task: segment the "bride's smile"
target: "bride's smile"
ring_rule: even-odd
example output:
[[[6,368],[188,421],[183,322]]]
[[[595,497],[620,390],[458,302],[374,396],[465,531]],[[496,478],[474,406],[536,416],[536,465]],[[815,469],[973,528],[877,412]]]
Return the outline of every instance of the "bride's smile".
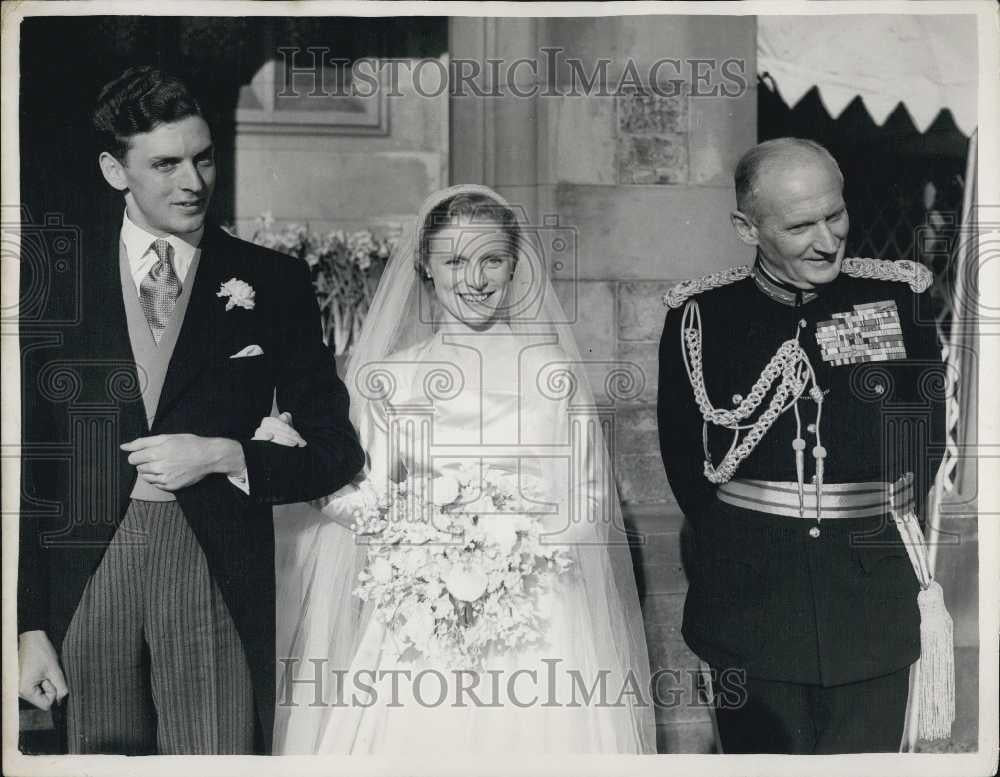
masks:
[[[458,296],[463,300],[471,302],[481,303],[492,297],[495,292],[493,291],[489,291],[487,292],[458,292]]]
[[[515,266],[514,253],[509,233],[498,223],[459,218],[434,231],[428,240],[428,252],[425,277],[433,284],[435,295],[447,319],[478,329],[490,328],[508,306],[507,293]]]

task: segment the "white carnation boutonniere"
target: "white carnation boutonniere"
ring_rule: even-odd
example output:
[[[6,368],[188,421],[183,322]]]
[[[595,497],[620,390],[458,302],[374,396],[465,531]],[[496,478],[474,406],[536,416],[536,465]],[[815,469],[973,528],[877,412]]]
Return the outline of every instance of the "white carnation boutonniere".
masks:
[[[224,298],[228,298],[225,310],[229,311],[236,307],[240,307],[249,310],[253,309],[255,304],[255,292],[252,286],[245,282],[234,277],[227,281],[221,284],[220,289],[217,293],[217,297]]]

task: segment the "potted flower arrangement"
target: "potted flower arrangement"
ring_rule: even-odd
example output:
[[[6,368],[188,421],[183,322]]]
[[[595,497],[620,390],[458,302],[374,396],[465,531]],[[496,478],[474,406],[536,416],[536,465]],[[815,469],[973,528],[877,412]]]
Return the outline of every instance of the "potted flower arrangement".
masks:
[[[306,261],[310,268],[321,312],[324,341],[337,357],[345,357],[358,337],[379,281],[391,254],[395,242],[392,236],[378,236],[366,229],[354,232],[335,230],[322,234],[311,231],[307,224],[292,223],[278,226],[269,212],[257,219],[251,238],[253,242]]]

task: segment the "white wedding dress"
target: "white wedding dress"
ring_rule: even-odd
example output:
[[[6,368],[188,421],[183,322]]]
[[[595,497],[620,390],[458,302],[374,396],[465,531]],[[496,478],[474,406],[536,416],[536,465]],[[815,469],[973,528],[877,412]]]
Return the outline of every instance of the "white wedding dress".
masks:
[[[361,491],[351,485],[319,504],[284,507],[276,515],[278,587],[278,679],[274,754],[460,754],[655,753],[648,661],[632,569],[600,422],[573,343],[564,348],[565,328],[497,326],[486,335],[459,326],[437,331],[417,344],[351,370],[348,382],[369,464],[363,476],[378,490],[390,480],[445,474],[474,462],[518,474],[522,481],[544,484],[543,523],[552,543],[565,547],[574,563],[536,603],[545,624],[542,640],[527,649],[492,652],[481,668],[447,666],[397,651],[393,634],[353,592],[365,558],[364,546],[350,529]]]

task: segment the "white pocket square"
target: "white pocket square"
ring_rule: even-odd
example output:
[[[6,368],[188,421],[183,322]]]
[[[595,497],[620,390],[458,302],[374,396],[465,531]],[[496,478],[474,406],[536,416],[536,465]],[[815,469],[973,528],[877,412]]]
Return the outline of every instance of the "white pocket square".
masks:
[[[262,349],[258,344],[253,344],[247,346],[238,352],[228,358],[240,358],[258,356],[264,353]]]

